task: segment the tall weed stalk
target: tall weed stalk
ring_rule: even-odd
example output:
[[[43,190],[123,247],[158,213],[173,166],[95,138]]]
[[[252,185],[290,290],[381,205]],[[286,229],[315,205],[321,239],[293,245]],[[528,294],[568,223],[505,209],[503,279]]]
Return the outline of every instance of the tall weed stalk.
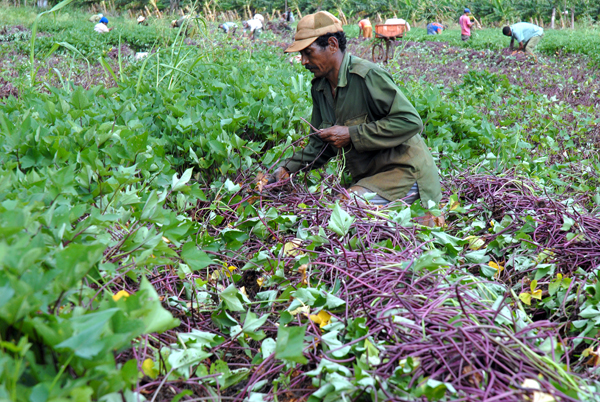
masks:
[[[30,42],[30,85],[32,88],[35,84],[35,79],[39,66],[36,70],[34,63],[35,59],[35,43],[36,39],[37,27],[39,21],[42,16],[51,12],[54,13],[69,5],[74,0],[64,0],[57,4],[49,10],[47,10],[37,15],[32,27],[32,32]],[[52,53],[49,51],[48,55]],[[53,47],[54,51],[56,49]]]

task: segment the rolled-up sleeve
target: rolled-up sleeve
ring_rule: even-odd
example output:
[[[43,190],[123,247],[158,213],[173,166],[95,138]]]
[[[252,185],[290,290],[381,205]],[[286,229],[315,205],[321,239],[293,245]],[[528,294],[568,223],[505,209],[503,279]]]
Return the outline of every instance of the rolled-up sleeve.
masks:
[[[391,77],[384,71],[372,69],[365,78],[369,100],[368,104],[372,115],[380,118],[370,122],[348,127],[352,142],[357,151],[362,152],[395,147],[405,142],[415,135],[421,132],[423,125],[422,121],[417,111],[393,82]]]

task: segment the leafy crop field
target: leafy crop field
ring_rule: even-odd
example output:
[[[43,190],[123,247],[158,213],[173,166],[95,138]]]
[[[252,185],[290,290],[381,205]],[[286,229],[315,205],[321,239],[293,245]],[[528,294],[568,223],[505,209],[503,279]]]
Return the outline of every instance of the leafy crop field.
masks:
[[[432,41],[417,29],[397,46],[395,57],[386,66],[426,123],[424,135],[440,169],[445,196],[439,206],[394,204],[385,210],[335,202],[348,180],[341,157],[317,171],[295,175],[284,187],[257,186],[253,179],[304,144],[309,133],[311,75],[281,52],[291,36],[267,31],[258,42],[224,36],[212,24],[199,24],[199,34],[191,39],[159,23],[145,27],[114,19],[123,26],[102,37],[91,34],[93,25],[71,10],[40,18],[36,37],[31,42],[32,13],[3,11],[6,35],[0,45],[0,328],[0,399],[20,401],[389,401],[596,401],[600,396],[600,208],[600,84],[597,57],[589,48],[598,44],[588,31],[548,32],[540,45],[540,63],[506,51],[507,41],[494,30],[483,30],[466,45],[452,29]],[[443,227],[429,228],[417,223],[427,210],[446,219]],[[369,54],[371,42],[352,38],[348,50],[357,55]],[[144,51],[148,56],[135,61],[134,53]]]

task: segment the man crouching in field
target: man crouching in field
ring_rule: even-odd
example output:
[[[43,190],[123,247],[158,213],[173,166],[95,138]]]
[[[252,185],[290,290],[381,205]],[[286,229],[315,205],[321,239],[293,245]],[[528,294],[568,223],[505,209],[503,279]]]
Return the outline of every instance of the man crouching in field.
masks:
[[[340,152],[345,154],[346,167],[352,175],[355,184],[348,191],[361,198],[367,193],[377,193],[369,202],[376,205],[384,205],[400,199],[409,204],[420,198],[425,207],[429,201],[440,202],[441,190],[437,167],[420,134],[423,125],[418,113],[393,81],[391,76],[375,64],[346,53],[346,38],[340,21],[330,13],[322,11],[302,18],[298,25],[294,43],[285,52],[300,52],[302,65],[314,74],[311,91],[313,103],[311,124],[319,133],[310,137],[308,145],[278,167],[270,178],[270,182],[279,181],[304,168],[317,169]]]
[[[535,58],[536,63],[538,59],[534,52],[535,48],[540,41],[544,34],[543,28],[533,24],[524,22],[520,22],[509,26],[503,27],[503,35],[511,37],[511,40],[509,50],[513,52],[515,40],[519,45],[517,51],[523,51]]]

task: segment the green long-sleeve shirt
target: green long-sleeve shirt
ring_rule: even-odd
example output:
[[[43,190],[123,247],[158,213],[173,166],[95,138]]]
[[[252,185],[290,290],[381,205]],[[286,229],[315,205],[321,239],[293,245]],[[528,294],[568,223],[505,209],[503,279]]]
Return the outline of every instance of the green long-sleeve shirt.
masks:
[[[425,207],[430,199],[437,203],[442,198],[439,175],[432,157],[421,136],[422,122],[416,110],[400,90],[388,73],[372,63],[346,53],[341,64],[335,98],[334,99],[327,78],[318,78],[313,80],[311,92],[313,101],[312,126],[320,130],[335,125],[348,126],[351,139],[350,145],[344,147],[346,166],[353,178],[353,184],[364,187],[389,200],[395,200],[406,196],[414,183],[418,183],[420,198]],[[313,135],[306,147],[281,164],[294,173],[312,163],[311,168],[319,168],[340,151]]]

